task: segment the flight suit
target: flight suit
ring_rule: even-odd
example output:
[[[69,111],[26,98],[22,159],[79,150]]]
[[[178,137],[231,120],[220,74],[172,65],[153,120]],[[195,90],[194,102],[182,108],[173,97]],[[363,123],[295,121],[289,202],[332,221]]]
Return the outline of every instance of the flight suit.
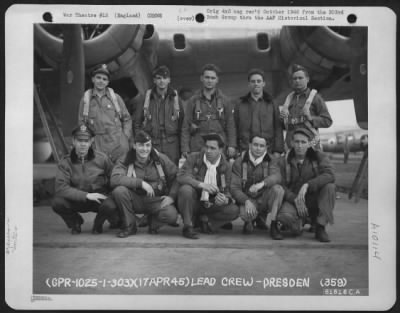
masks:
[[[260,135],[268,140],[270,147],[268,151],[280,153],[284,152],[283,128],[279,116],[279,107],[273,103],[270,95],[266,93],[263,93],[263,97],[256,101],[249,92],[246,96],[240,98],[235,104],[234,116],[237,129],[238,148],[242,151],[248,150],[250,138],[255,134]]]
[[[231,192],[233,197],[240,206],[240,217],[246,222],[251,222],[251,218],[245,213],[245,202],[248,200],[252,201],[261,217],[265,220],[267,215],[273,206],[280,208],[283,200],[284,192],[283,188],[279,185],[281,181],[281,177],[280,170],[277,159],[271,158],[267,153],[262,162],[256,166],[251,161],[249,158],[249,151],[246,151],[243,156],[236,159],[232,167],[232,171]],[[264,180],[265,185],[256,195],[248,191],[251,186]],[[244,172],[243,166],[247,166],[247,176]]]
[[[203,160],[204,156],[204,151],[191,153],[188,157],[183,166],[179,169],[177,179],[180,185],[178,200],[178,207],[183,219],[184,225],[191,226],[194,221],[202,215],[207,217],[214,230],[228,222],[235,220],[238,216],[239,212],[238,208],[233,202],[229,189],[231,177],[231,167],[222,154],[220,162],[217,168],[217,182],[220,192],[224,193],[229,200],[228,204],[219,206],[214,203],[215,196],[211,195],[208,203],[200,201],[202,190],[199,186],[204,180],[207,171],[207,167]]]
[[[90,98],[89,109],[87,122],[93,129],[96,135],[94,145],[97,150],[103,152],[115,163],[117,159],[126,153],[129,149],[129,145],[132,135],[132,124],[131,117],[121,97],[117,94],[115,94],[120,108],[121,118],[116,110],[116,109],[109,91],[107,87],[105,95],[100,98],[91,91]],[[79,113],[79,121],[80,123],[84,121],[83,111],[84,103],[84,97],[80,100]]]
[[[159,153],[153,149],[150,155],[149,160],[145,165],[140,164],[136,158],[136,150],[130,149],[126,156],[120,159],[113,169],[111,177],[111,187],[114,188],[113,193],[114,198],[123,219],[124,227],[127,228],[132,227],[136,221],[135,214],[146,214],[151,216],[152,222],[150,226],[155,229],[165,224],[172,224],[176,222],[177,218],[177,210],[173,204],[161,208],[162,196],[169,196],[175,200],[177,195],[178,185],[176,181],[177,167],[165,154]],[[141,188],[143,180],[152,186],[155,192],[155,196],[151,197],[147,196],[145,191]],[[128,175],[129,164],[134,164],[135,174],[130,177]],[[157,164],[160,164],[164,172],[165,178],[160,177],[160,173],[157,169]]]
[[[136,132],[141,129],[147,132],[151,136],[153,148],[165,154],[177,165],[180,157],[180,137],[181,129],[184,113],[181,102],[179,100],[179,113],[175,112],[174,105],[176,93],[170,88],[168,88],[167,93],[164,99],[157,93],[154,87],[151,92],[147,117],[144,114],[144,104],[137,108],[136,113],[134,127]]]
[[[223,93],[217,88],[210,101],[204,96],[203,91],[197,91],[186,104],[184,120],[183,121],[181,139],[181,152],[195,152],[200,151],[204,144],[202,136],[211,133],[217,133],[222,137],[226,146],[236,148],[236,130],[233,115],[233,105]]]
[[[294,130],[300,127],[307,127],[304,123],[306,119],[302,111],[306,101],[311,91],[308,87],[305,91],[299,93],[295,93],[290,103],[288,108],[289,112],[288,121],[288,127],[286,135],[286,143],[289,149],[291,146],[292,135]],[[311,125],[317,130],[320,128],[329,128],[332,124],[332,119],[325,103],[322,97],[317,93],[314,97],[312,102],[310,106],[310,113],[312,117]]]
[[[295,232],[298,228],[300,218],[297,212],[294,200],[297,196],[300,189],[307,182],[309,186],[306,195],[306,206],[311,220],[323,226],[329,223],[333,224],[334,220],[333,215],[333,211],[335,204],[336,194],[334,169],[332,164],[327,155],[320,151],[308,148],[303,164],[297,164],[293,149],[289,151],[287,157],[282,157],[280,161],[280,166],[283,180],[282,184],[285,191],[284,202],[281,209],[278,213],[277,220]]]
[[[76,223],[82,224],[83,220],[79,212],[95,212],[104,217],[114,224],[119,223],[119,218],[117,208],[115,203],[110,196],[100,204],[94,201],[90,201],[85,198],[88,193],[100,193],[106,195],[110,195],[109,178],[112,168],[112,163],[105,154],[90,148],[86,159],[82,160],[78,159],[74,148],[71,153],[62,159],[58,165],[55,182],[55,196],[52,203],[53,210],[62,217],[68,227],[71,228]]]

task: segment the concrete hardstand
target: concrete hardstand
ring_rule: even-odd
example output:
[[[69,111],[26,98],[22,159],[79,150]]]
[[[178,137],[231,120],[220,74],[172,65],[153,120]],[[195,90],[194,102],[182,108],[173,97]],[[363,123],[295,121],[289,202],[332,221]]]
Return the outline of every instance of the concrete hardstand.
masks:
[[[335,224],[326,228],[332,242],[322,243],[316,240],[313,233],[305,232],[299,237],[286,237],[281,241],[272,240],[266,230],[256,230],[252,235],[242,235],[243,222],[239,219],[233,221],[233,230],[222,230],[213,235],[199,234],[200,239],[192,240],[182,237],[182,225],[176,227],[164,226],[157,235],[149,235],[146,228],[139,228],[136,235],[121,239],[116,237],[117,230],[110,230],[106,221],[103,234],[97,235],[90,234],[95,213],[82,214],[85,221],[82,227],[82,234],[72,235],[59,216],[55,214],[49,206],[34,206],[33,217],[33,294],[89,294],[188,295],[320,295],[341,292],[368,295],[368,204],[366,200],[361,200],[357,203],[347,200],[347,195],[339,193],[334,212]],[[337,288],[340,281],[341,288]]]

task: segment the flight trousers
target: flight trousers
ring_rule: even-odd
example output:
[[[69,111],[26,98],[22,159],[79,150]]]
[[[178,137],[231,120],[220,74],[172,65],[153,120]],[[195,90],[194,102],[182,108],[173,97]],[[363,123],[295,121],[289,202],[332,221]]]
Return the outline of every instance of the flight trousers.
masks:
[[[284,195],[284,190],[282,186],[278,185],[273,185],[272,187],[265,189],[259,197],[249,199],[251,200],[256,207],[258,212],[259,216],[266,220],[268,213],[273,212],[277,213],[281,207],[283,201]],[[240,205],[240,216],[244,222],[250,222],[255,219],[248,215],[245,208],[245,205]]]
[[[306,206],[308,210],[308,214],[312,221],[323,226],[334,223],[333,211],[335,206],[336,194],[336,186],[332,182],[324,186],[317,192],[306,194]],[[300,222],[305,222],[305,218],[300,217],[294,204],[285,201],[278,213],[277,220],[290,229],[297,231]]]
[[[152,224],[154,228],[160,227],[166,224],[172,224],[176,222],[177,218],[177,212],[176,208],[173,204],[163,207],[161,207],[162,198],[160,196],[150,197],[145,195],[141,195],[134,191],[124,186],[117,186],[112,193],[114,198],[122,219],[123,227],[127,228],[136,223],[135,214],[145,214],[151,216]]]
[[[189,185],[182,185],[179,190],[178,195],[178,208],[183,220],[184,226],[193,226],[194,221],[204,215],[208,218],[208,221],[215,230],[221,226],[236,219],[239,214],[239,209],[236,204],[231,203],[219,206],[212,203],[210,207],[205,207],[203,203],[200,200],[200,193],[196,189]]]
[[[77,223],[83,224],[83,217],[78,213],[97,212],[98,216],[101,216],[108,220],[111,224],[115,225],[119,223],[119,216],[116,203],[114,201],[110,196],[100,204],[94,201],[87,200],[84,202],[67,200],[66,198],[56,196],[52,202],[52,207],[53,211],[59,215],[64,221],[68,228],[71,228]]]

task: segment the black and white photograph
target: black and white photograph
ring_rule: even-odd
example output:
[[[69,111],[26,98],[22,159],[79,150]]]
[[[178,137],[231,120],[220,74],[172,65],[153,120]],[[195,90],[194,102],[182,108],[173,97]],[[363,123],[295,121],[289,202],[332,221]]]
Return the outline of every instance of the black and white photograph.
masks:
[[[6,47],[6,214],[5,218],[6,276],[6,299],[9,306],[21,309],[247,309],[251,310],[280,309],[388,309],[394,304],[395,294],[395,124],[395,16],[386,8],[200,6],[54,6],[16,5],[6,13],[6,45],[17,25],[27,37]],[[25,170],[23,179],[14,176],[21,163]],[[376,151],[385,149],[388,160],[381,160]],[[380,17],[381,25],[370,18],[372,10]],[[23,79],[15,73],[26,70]],[[27,191],[23,198],[17,188]]]

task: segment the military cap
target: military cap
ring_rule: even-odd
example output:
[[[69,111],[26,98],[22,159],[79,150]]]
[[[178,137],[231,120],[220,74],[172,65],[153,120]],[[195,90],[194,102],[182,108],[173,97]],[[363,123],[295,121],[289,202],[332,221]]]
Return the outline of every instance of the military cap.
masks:
[[[294,75],[292,74],[299,71],[303,71],[306,75],[307,76],[309,76],[309,74],[307,70],[304,66],[297,64],[293,64],[291,68],[291,75]]]
[[[314,137],[314,135],[309,129],[301,127],[296,129],[295,129],[293,133],[293,138],[294,136],[294,135],[299,133],[300,134],[304,135],[305,136],[310,140],[312,140]]]
[[[204,141],[205,142],[209,140],[214,140],[218,142],[218,146],[220,147],[224,147],[225,145],[225,144],[222,138],[219,134],[215,133],[211,133],[207,134],[202,136],[202,137]]]
[[[103,64],[96,66],[92,72],[91,77],[95,76],[95,75],[100,73],[101,74],[107,75],[108,78],[110,78],[110,73],[108,69],[106,64]]]
[[[135,141],[135,143],[145,143],[149,141],[151,141],[151,136],[144,131],[142,130],[141,130],[137,132],[134,139]]]
[[[84,123],[82,123],[80,124],[72,130],[72,134],[74,138],[81,139],[89,139],[95,136],[95,134],[93,130],[87,125]]]
[[[164,77],[164,78],[169,77],[170,77],[170,71],[167,66],[162,65],[153,70],[152,75],[154,78],[157,75]]]

